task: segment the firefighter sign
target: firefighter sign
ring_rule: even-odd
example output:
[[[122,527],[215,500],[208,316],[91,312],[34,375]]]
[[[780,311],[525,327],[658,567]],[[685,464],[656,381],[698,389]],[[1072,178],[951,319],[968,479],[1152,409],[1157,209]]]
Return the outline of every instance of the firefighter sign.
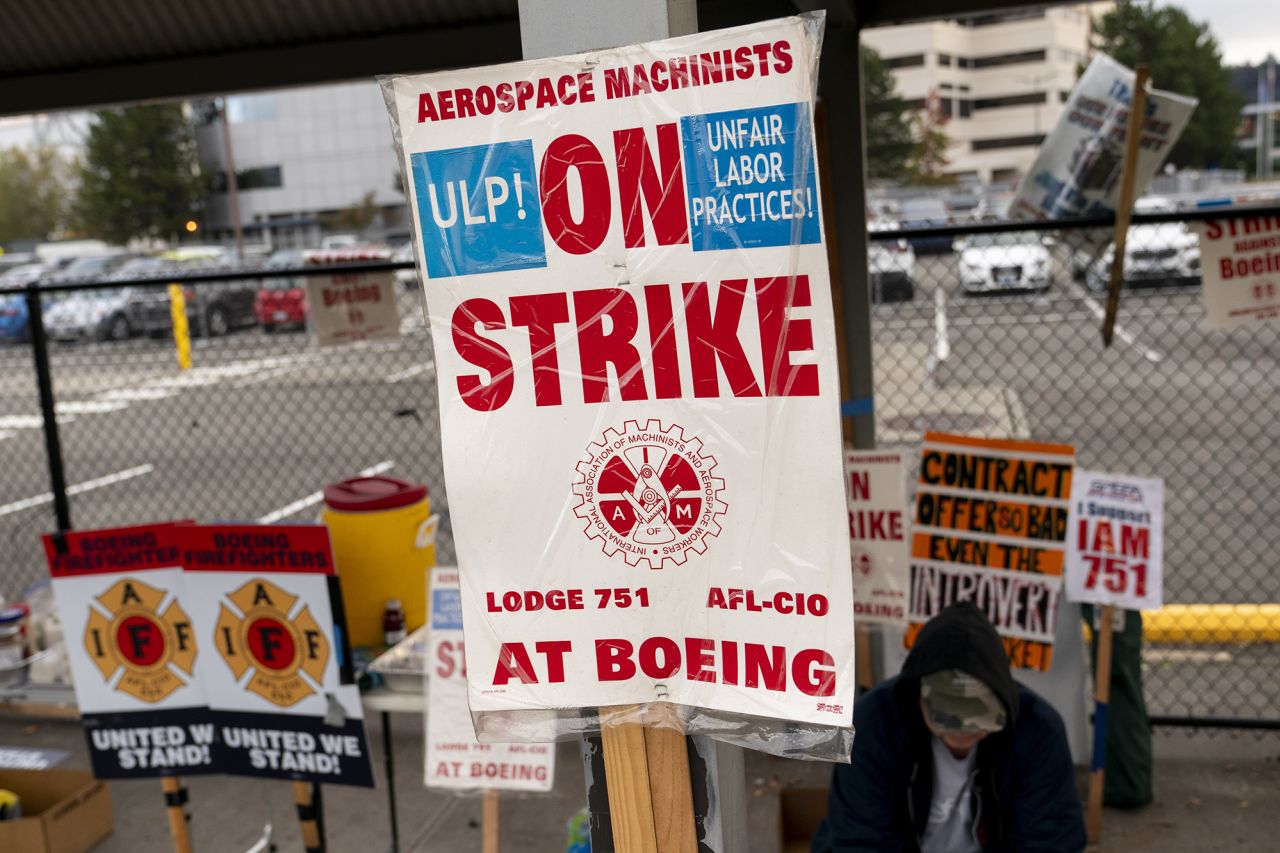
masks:
[[[195,674],[206,647],[190,615],[190,597],[178,554],[176,525],[162,524],[46,536],[44,542],[58,607],[67,637],[67,650],[94,771],[99,778],[123,778],[216,772],[218,768],[216,729],[207,710],[204,686]]]
[[[350,651],[343,648],[341,602],[327,529],[322,526],[199,525],[181,528],[178,545],[191,596],[191,617],[206,648],[195,665],[218,726],[226,773],[367,786],[373,784],[359,693],[350,669]]]
[[[245,684],[247,689],[279,707],[286,708],[319,691],[329,657],[329,644],[307,605],[268,580],[260,577],[251,580],[220,602],[215,638],[217,651],[238,681],[250,673]]]

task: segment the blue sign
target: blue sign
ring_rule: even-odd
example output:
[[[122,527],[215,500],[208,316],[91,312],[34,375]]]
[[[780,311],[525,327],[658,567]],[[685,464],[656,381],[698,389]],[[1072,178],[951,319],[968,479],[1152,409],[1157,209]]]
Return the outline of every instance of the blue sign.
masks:
[[[463,626],[460,594],[460,590],[455,588],[432,590],[431,623],[432,628],[436,630],[462,630]]]
[[[429,278],[437,278],[543,267],[547,266],[532,144],[531,139],[413,154],[411,158],[414,191],[417,202]]]
[[[814,148],[807,104],[796,103],[685,117],[680,120],[693,250],[700,251],[816,243],[821,239],[814,167]]]

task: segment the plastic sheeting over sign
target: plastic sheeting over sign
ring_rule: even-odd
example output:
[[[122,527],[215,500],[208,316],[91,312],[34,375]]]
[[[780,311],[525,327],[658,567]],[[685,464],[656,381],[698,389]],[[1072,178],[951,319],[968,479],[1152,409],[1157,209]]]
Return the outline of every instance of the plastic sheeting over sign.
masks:
[[[446,478],[460,570],[470,704],[481,740],[545,740],[599,727],[599,706],[635,706],[609,719],[669,720],[683,728],[774,751],[831,757],[846,753],[853,698],[853,611],[839,422],[835,340],[811,123],[822,16],[803,17],[548,60],[385,80],[413,211],[436,357]]]

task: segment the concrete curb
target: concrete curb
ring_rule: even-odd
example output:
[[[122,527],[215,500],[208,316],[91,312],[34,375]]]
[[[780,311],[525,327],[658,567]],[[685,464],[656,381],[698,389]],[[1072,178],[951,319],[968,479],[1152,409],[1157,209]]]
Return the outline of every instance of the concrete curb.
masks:
[[[1264,643],[1280,643],[1280,604],[1238,605],[1218,605],[1193,604],[1189,605],[1165,605],[1160,611],[1143,612],[1143,639],[1149,643],[1215,644]]]

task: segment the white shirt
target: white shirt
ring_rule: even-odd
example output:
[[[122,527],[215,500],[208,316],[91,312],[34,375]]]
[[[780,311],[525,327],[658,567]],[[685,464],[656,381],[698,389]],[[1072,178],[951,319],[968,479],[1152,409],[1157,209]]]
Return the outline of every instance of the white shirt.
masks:
[[[932,736],[933,772],[932,796],[929,815],[922,842],[922,853],[981,853],[981,848],[975,840],[972,832],[973,814],[971,792],[972,777],[976,763],[977,747],[972,748],[963,760],[955,758],[941,739]]]

